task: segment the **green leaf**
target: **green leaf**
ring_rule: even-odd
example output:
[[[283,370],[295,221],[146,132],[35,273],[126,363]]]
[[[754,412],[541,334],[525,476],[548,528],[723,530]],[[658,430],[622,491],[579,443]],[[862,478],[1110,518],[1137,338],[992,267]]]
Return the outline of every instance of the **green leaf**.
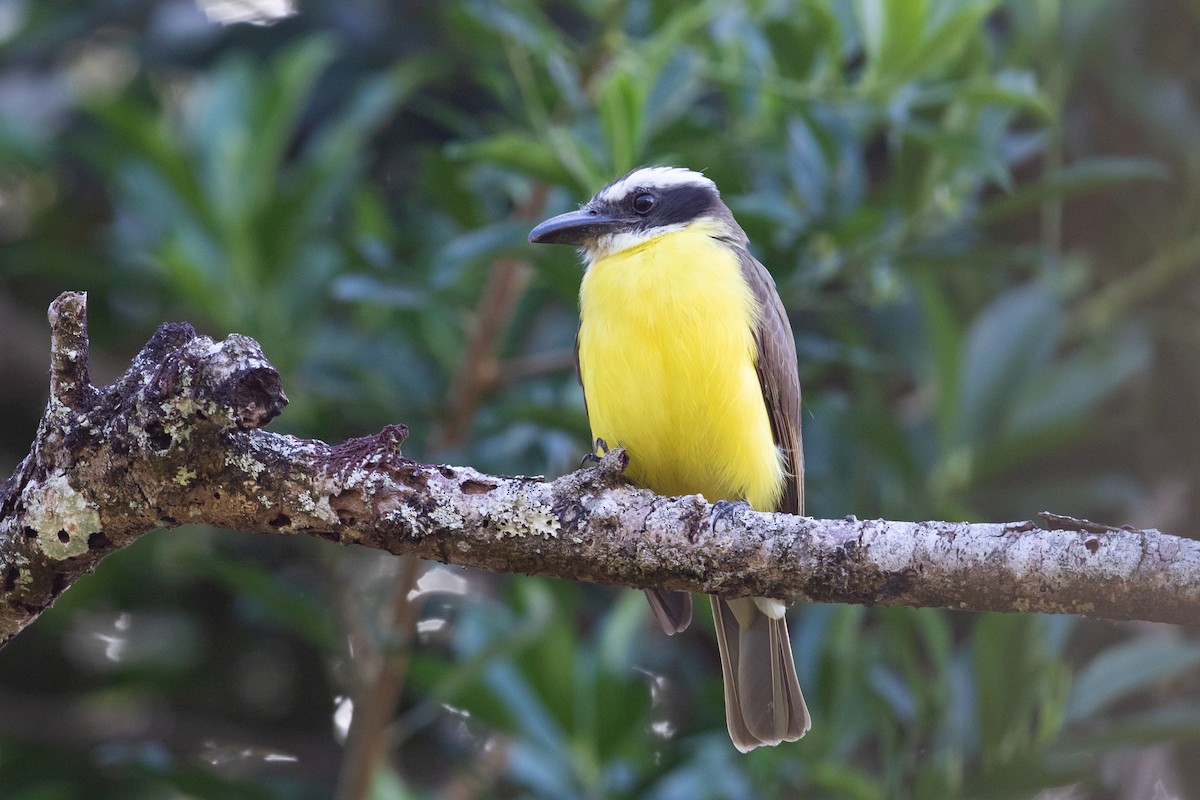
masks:
[[[990,224],[1051,199],[1061,199],[1102,189],[1113,188],[1139,181],[1165,181],[1170,176],[1162,163],[1148,158],[1120,157],[1097,158],[1078,161],[1054,173],[1047,175],[1037,182],[998,199],[985,206],[975,218],[980,225]]]
[[[597,87],[596,103],[605,142],[607,146],[614,173],[620,174],[638,165],[643,148],[643,115],[644,93],[642,82],[648,79],[637,64],[612,66]]]
[[[194,216],[215,230],[204,195],[197,180],[196,172],[177,142],[178,133],[170,128],[165,121],[133,102],[122,98],[112,102],[89,106],[89,112],[115,137],[127,156],[134,155],[145,161],[177,195]]]
[[[1200,703],[1175,698],[1165,705],[1151,705],[1142,710],[1132,710],[1110,725],[1102,726],[1088,726],[1088,734],[1080,741],[1070,743],[1066,749],[1087,755],[1111,750],[1119,747],[1142,746],[1166,742],[1176,745],[1200,740]]]
[[[636,646],[648,612],[648,606],[640,592],[623,592],[618,596],[617,600],[606,616],[599,634],[599,652],[601,661],[608,672],[619,674],[631,670],[635,662]]]
[[[913,75],[925,75],[934,74],[956,58],[971,42],[979,39],[985,17],[992,12],[998,0],[976,0],[964,3],[939,19],[935,11],[929,28],[923,31],[920,42],[906,59],[905,68]],[[956,5],[947,0],[941,0],[938,11]]]
[[[811,125],[801,116],[794,116],[787,122],[787,163],[792,184],[803,203],[802,209],[810,215],[818,218],[825,213],[828,194],[831,169],[825,152]]]
[[[874,65],[881,61],[887,32],[886,5],[884,0],[856,0],[855,7],[860,28],[862,41],[867,57]],[[881,68],[873,66],[873,70]]]
[[[962,355],[954,431],[954,441],[961,444],[980,443],[995,433],[1004,419],[1013,396],[1023,389],[1030,376],[1050,358],[1060,338],[1063,324],[1058,298],[1041,282],[1009,290],[993,301],[977,318],[969,331]]]
[[[453,238],[440,249],[434,258],[435,271],[432,282],[435,289],[442,289],[459,284],[468,268],[490,257],[494,257],[507,249],[525,246],[529,225],[522,222],[501,221],[462,234]]]
[[[1041,619],[1031,615],[1009,614],[986,614],[979,617],[972,636],[972,663],[977,683],[976,699],[982,751],[989,764],[996,765],[1030,754],[1048,737],[1058,732],[1039,728],[1045,718],[1055,719],[1054,707],[1059,703],[1061,676],[1065,668],[1058,660],[1046,656],[1042,642],[1045,636]]]
[[[1036,437],[1080,418],[1146,366],[1152,355],[1150,343],[1141,330],[1129,329],[1121,335],[1090,342],[1058,364],[1045,371],[1014,395],[1005,434]]]
[[[253,602],[262,613],[281,627],[296,632],[318,647],[330,652],[336,649],[340,640],[335,620],[327,602],[311,593],[285,583],[266,570],[252,563],[237,561],[222,557],[213,557],[202,565],[210,576],[242,598]]]
[[[1141,331],[1135,327],[1117,336],[1108,336],[1086,344],[1060,361],[1050,364],[1030,375],[1029,380],[1012,394],[1005,412],[1006,417],[995,437],[974,461],[974,476],[978,481],[1011,470],[1038,458],[1060,452],[1092,434],[1091,413],[1149,364],[1152,354],[1149,342]]]
[[[1172,638],[1141,636],[1107,649],[1090,662],[1075,681],[1068,702],[1066,716],[1068,721],[1078,723],[1118,701],[1148,690],[1157,684],[1194,672],[1200,674],[1200,643]]]
[[[960,414],[957,406],[960,370],[963,366],[961,358],[962,334],[956,317],[941,288],[941,281],[927,270],[913,277],[921,312],[932,380],[938,403],[936,413],[943,442],[950,441],[953,421]]]
[[[488,163],[510,168],[551,185],[574,185],[575,173],[565,165],[560,153],[551,142],[521,133],[511,131],[493,135],[470,142],[447,145],[447,156],[457,160],[469,160]]]
[[[336,299],[343,302],[378,305],[397,310],[417,310],[428,306],[431,300],[430,295],[422,289],[402,284],[386,284],[369,275],[359,274],[350,274],[337,277],[331,289],[331,295]]]
[[[831,760],[818,762],[813,769],[812,781],[814,785],[828,791],[831,797],[845,798],[845,800],[882,800],[886,796],[877,778],[866,774],[860,769],[848,764],[840,764]]]
[[[979,105],[997,105],[1033,113],[1045,120],[1052,121],[1055,117],[1054,109],[1049,98],[1037,87],[1037,79],[1034,73],[1026,71],[1004,70],[986,79],[974,80],[961,89],[961,97]]]
[[[266,85],[257,87],[249,108],[245,108],[248,118],[230,120],[230,124],[215,135],[228,137],[238,132],[251,133],[239,158],[228,158],[221,162],[229,172],[224,189],[246,197],[243,208],[230,208],[230,215],[247,215],[267,202],[276,185],[276,179],[287,150],[293,144],[296,128],[301,114],[310,101],[313,88],[318,76],[334,58],[333,41],[326,37],[314,37],[302,41],[286,51],[272,64]],[[213,201],[225,204],[228,200],[227,194],[220,194]]]
[[[421,57],[407,60],[389,71],[364,80],[337,115],[324,124],[313,137],[305,152],[306,159],[318,164],[323,174],[333,174],[346,165],[354,163],[361,152],[365,150],[370,138],[387,119],[422,86],[439,75],[443,67],[438,59],[431,57]]]
[[[409,788],[387,761],[380,759],[373,775],[367,795],[367,800],[419,800],[421,795]]]
[[[916,57],[929,14],[929,0],[856,0],[855,4],[863,34],[863,39],[868,59],[868,83],[904,83],[909,77],[908,64]]]

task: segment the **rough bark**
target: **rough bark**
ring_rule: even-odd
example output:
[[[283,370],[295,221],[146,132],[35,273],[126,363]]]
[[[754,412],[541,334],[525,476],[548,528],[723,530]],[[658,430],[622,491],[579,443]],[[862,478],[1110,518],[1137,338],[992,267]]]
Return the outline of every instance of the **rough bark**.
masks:
[[[275,535],[308,535],[466,566],[630,586],[840,602],[1026,612],[1070,613],[1193,624],[1200,622],[1200,542],[1151,530],[1126,530],[1049,514],[1035,521],[984,524],[807,518],[727,507],[717,512],[699,496],[663,498],[623,482],[624,453],[613,451],[598,465],[549,482],[537,477],[486,475],[468,467],[422,464],[402,456],[403,425],[334,446],[261,430],[287,403],[276,372],[252,339],[234,334],[218,344],[184,324],[163,325],[116,383],[97,389],[88,378],[85,295],[67,292],[51,304],[51,395],[32,451],[0,489],[0,644],[9,640],[103,558],[153,529],[196,523]]]

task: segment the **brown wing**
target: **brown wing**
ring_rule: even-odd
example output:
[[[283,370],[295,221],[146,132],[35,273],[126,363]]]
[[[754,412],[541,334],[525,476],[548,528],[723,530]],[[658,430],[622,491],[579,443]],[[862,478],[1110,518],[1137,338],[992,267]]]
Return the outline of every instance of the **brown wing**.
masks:
[[[577,329],[574,346],[574,357],[575,373],[577,381],[580,385],[581,389],[583,389],[582,375],[580,357],[580,349],[579,338],[581,326],[581,322],[577,325]],[[588,416],[586,389],[584,391],[585,416]]]
[[[804,467],[801,434],[801,396],[798,376],[795,343],[791,327],[773,279],[765,267],[740,246],[738,252],[742,273],[760,306],[761,318],[756,334],[758,348],[757,371],[776,444],[783,454],[787,476],[778,511],[801,515],[804,511]]]

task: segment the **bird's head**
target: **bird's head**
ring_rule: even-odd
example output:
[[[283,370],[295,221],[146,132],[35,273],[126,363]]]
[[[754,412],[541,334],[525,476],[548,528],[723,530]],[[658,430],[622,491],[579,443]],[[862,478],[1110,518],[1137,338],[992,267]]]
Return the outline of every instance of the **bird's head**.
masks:
[[[556,243],[576,245],[584,250],[588,261],[592,262],[642,244],[657,237],[698,224],[706,224],[713,236],[744,244],[745,236],[722,201],[714,182],[700,173],[676,167],[641,167],[609,183],[578,210],[548,219],[534,228],[529,235],[530,243]]]

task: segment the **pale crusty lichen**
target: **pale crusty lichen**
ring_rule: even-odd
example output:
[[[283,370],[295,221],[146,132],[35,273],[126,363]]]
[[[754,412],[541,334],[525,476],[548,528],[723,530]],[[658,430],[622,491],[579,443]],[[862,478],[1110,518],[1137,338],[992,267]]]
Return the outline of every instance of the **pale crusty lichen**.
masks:
[[[411,537],[417,538],[424,536],[427,532],[428,525],[419,513],[411,507],[405,504],[400,504],[385,516],[393,519],[398,518]]]
[[[472,482],[476,473],[469,470],[459,470],[457,474],[445,480],[433,478],[426,487],[427,494],[434,502],[433,508],[425,511],[428,527],[451,531],[466,529],[468,516],[474,510],[493,527],[500,538],[511,537],[539,536],[544,539],[557,538],[561,527],[550,506],[536,499],[520,485],[503,487],[484,475],[479,484],[492,484],[486,495],[480,495],[472,505],[476,507],[464,515],[462,491],[463,481]]]
[[[252,480],[256,480],[262,472],[266,469],[266,465],[261,461],[248,454],[242,453],[233,453],[227,458],[226,463],[238,469],[249,476]]]
[[[443,530],[461,530],[465,528],[465,521],[461,512],[455,506],[454,502],[456,495],[439,481],[431,481],[427,488],[429,494],[435,505],[429,512],[428,516],[433,526]]]
[[[328,493],[315,491],[299,494],[296,498],[296,505],[299,510],[311,515],[321,522],[337,526],[341,521],[330,503],[330,497]]]
[[[26,509],[25,524],[36,532],[39,546],[43,553],[54,559],[63,559],[81,555],[88,551],[88,536],[101,530],[100,518],[97,510],[85,497],[71,486],[65,474],[55,474],[39,484],[30,483],[22,494]]]
[[[33,582],[33,574],[29,566],[29,558],[20,552],[10,553],[10,559],[9,564],[17,569],[16,588],[22,591]]]
[[[528,535],[540,536],[545,539],[556,538],[562,525],[553,513],[551,508],[543,503],[532,501],[524,491],[518,490],[513,493],[510,508],[497,512],[494,517],[500,537],[520,537]]]
[[[186,486],[192,481],[196,479],[197,475],[195,471],[188,469],[185,465],[179,467],[174,478],[174,482],[181,486]]]
[[[444,530],[462,530],[465,526],[462,514],[446,504],[440,503],[429,512],[429,520],[437,527]]]

